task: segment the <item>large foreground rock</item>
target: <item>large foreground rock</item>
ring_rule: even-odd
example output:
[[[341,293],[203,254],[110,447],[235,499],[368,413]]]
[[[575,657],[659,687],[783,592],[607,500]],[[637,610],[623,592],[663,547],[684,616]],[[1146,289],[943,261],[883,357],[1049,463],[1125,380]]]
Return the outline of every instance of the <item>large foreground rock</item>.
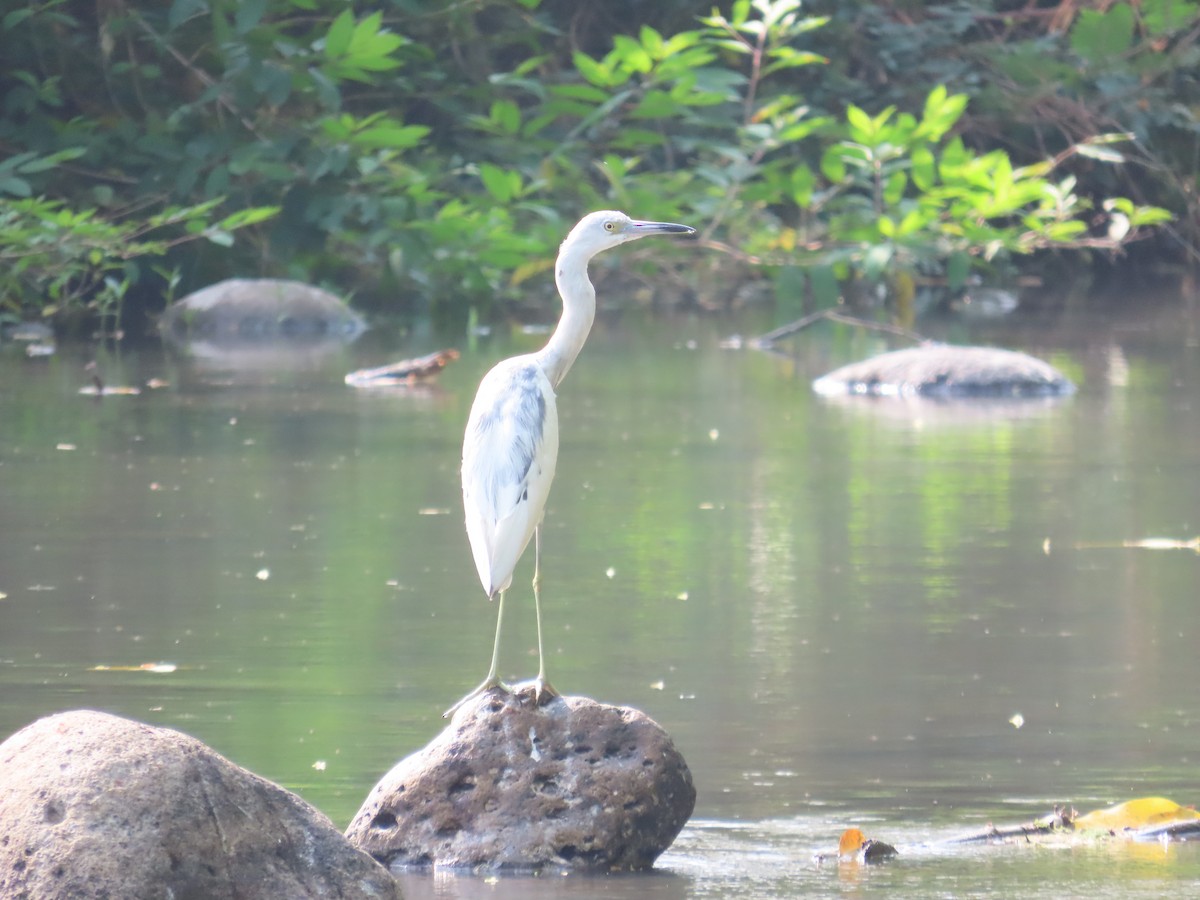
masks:
[[[583,697],[564,697],[536,707],[527,693],[513,695],[493,690],[462,706],[449,725],[431,744],[398,763],[376,786],[346,832],[350,841],[396,871],[412,866],[467,867],[522,870],[543,868],[600,871],[646,869],[672,843],[694,809],[695,792],[687,765],[664,730],[638,710],[602,704]]]
[[[347,843],[325,816],[294,795],[237,766],[190,736],[93,711],[75,711],[40,719],[0,744],[0,896],[9,900],[53,898],[131,900],[249,900],[321,898],[399,898],[399,890],[389,873]]]
[[[813,388],[819,394],[831,396],[859,395],[880,396],[976,397],[1000,398],[1060,396],[1074,392],[1074,385],[1053,366],[1026,354],[997,348],[932,344],[890,352],[842,367],[814,381]]]

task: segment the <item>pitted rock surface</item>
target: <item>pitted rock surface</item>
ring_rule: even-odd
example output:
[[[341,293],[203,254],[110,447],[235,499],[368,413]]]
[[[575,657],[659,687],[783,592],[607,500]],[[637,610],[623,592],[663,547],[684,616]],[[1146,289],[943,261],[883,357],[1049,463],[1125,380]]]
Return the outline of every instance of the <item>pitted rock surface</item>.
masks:
[[[1004,398],[1061,396],[1074,392],[1074,386],[1068,378],[1048,363],[1023,353],[988,347],[931,344],[886,353],[842,367],[814,381],[813,389],[821,395],[916,396],[947,398]]]
[[[33,723],[0,744],[0,896],[9,900],[56,898],[108,900],[265,900],[317,898],[400,898],[394,877],[367,856],[353,848],[324,815],[291,793],[239,767],[190,736],[86,709],[58,714]]]
[[[423,749],[402,760],[375,787],[346,832],[350,841],[396,871],[416,866],[607,871],[646,869],[672,843],[694,809],[695,791],[687,765],[664,730],[639,710],[602,704],[584,697],[562,697],[537,707],[528,692],[512,694],[493,689],[460,707],[449,726]]]

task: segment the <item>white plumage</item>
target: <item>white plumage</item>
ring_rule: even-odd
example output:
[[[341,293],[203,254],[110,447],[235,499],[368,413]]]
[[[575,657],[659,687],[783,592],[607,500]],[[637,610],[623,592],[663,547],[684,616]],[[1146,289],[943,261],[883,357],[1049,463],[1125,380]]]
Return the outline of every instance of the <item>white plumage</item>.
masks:
[[[501,361],[482,380],[470,413],[463,444],[462,480],[467,532],[479,577],[489,599],[499,594],[496,632],[491,667],[483,683],[452,707],[448,715],[472,697],[495,686],[507,690],[497,676],[504,597],[517,563],[532,539],[537,537],[556,467],[559,433],[555,391],[582,348],[595,316],[595,291],[587,276],[588,261],[602,250],[652,234],[694,234],[690,226],[633,220],[621,212],[601,211],[586,215],[570,232],[560,248],[556,265],[556,283],[563,301],[563,313],[555,331],[542,351]],[[557,695],[546,680],[540,617],[540,540],[535,540],[534,594],[538,635],[539,671],[534,686],[536,701]]]
[[[463,491],[467,531],[480,580],[489,599],[510,586],[514,569],[541,520],[556,466],[559,434],[554,389],[534,356],[530,355],[502,361],[482,380],[467,426],[463,449]]]

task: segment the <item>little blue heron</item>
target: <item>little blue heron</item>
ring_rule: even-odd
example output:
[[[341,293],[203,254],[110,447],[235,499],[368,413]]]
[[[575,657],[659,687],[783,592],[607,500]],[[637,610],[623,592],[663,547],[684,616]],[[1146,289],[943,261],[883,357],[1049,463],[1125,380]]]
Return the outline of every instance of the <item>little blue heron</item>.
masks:
[[[593,324],[596,292],[587,275],[587,264],[597,253],[630,241],[656,234],[695,234],[695,229],[684,225],[633,220],[619,211],[598,211],[585,216],[570,232],[560,247],[555,270],[556,283],[563,302],[563,315],[547,344],[538,352],[504,360],[491,369],[482,380],[469,415],[463,446],[461,473],[467,532],[478,574],[489,600],[499,595],[496,630],[491,665],[483,682],[446,712],[447,717],[467,701],[494,687],[512,690],[497,677],[504,599],[516,565],[532,537],[535,543],[534,594],[540,669],[534,683],[535,704],[558,695],[546,680],[540,609],[540,525],[556,466],[559,438],[555,391],[579,353]]]

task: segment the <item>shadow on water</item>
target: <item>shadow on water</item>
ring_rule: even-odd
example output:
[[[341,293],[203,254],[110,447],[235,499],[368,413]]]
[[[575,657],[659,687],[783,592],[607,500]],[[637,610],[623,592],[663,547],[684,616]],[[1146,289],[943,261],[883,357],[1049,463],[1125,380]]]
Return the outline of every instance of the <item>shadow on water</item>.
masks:
[[[1072,398],[1017,406],[828,402],[808,387],[822,372],[886,348],[879,338],[832,326],[797,337],[787,359],[717,348],[730,323],[602,321],[560,392],[562,450],[545,526],[543,595],[549,672],[558,689],[644,709],[674,736],[699,790],[696,817],[650,877],[523,879],[405,875],[407,896],[826,897],[870,890],[889,896],[1160,897],[1200,880],[1193,847],[932,853],[919,849],[930,838],[1038,816],[1060,801],[1085,809],[1152,793],[1195,803],[1200,554],[1138,539],[1193,539],[1200,507],[1200,315],[1177,305],[1114,316],[982,326],[947,323],[940,339],[1002,343],[1048,359],[1081,387]],[[514,335],[463,354],[428,391],[357,392],[340,383],[344,372],[429,349],[417,346],[373,359],[358,345],[313,370],[252,380],[194,378],[156,347],[101,359],[109,383],[170,386],[97,401],[79,397],[92,348],[65,348],[50,360],[0,353],[0,734],[62,708],[94,707],[190,732],[237,762],[300,793],[344,826],[379,775],[441,730],[440,711],[480,679],[490,653],[495,611],[479,590],[462,524],[457,470],[464,421],[479,378],[497,358],[534,348],[543,337]],[[535,665],[529,558],[515,576],[502,655],[505,679],[529,678]],[[911,850],[891,864],[855,870],[812,862],[848,825]]]

